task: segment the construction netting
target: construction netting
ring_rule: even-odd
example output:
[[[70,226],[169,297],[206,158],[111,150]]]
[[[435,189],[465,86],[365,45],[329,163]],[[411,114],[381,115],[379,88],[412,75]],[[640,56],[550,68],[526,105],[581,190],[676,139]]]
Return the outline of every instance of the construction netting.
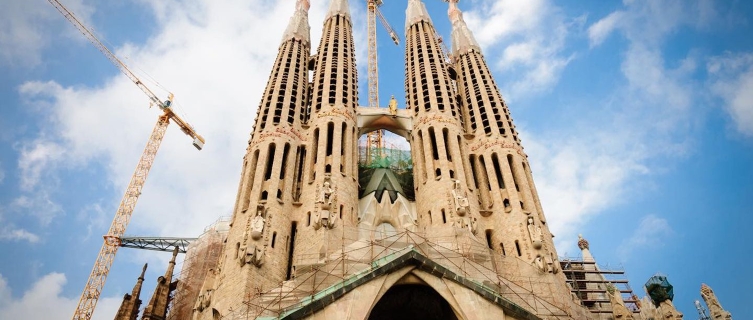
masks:
[[[205,229],[201,236],[191,243],[188,247],[178,280],[178,284],[173,297],[167,319],[174,320],[190,319],[193,312],[194,305],[208,272],[216,268],[224,242],[229,231],[230,217],[223,217]]]
[[[404,150],[393,147],[374,147],[370,148],[366,146],[359,146],[359,167],[364,168],[389,168],[398,171],[411,171],[413,167],[410,150]]]
[[[268,291],[262,291],[232,308],[232,313],[221,316],[223,320],[233,320],[265,318],[283,318],[310,304],[322,303],[322,300],[331,299],[331,295],[353,287],[378,275],[373,274],[410,254],[417,254],[425,258],[442,271],[447,279],[472,283],[474,287],[532,312],[545,319],[586,319],[586,309],[574,308],[569,290],[534,275],[538,273],[530,263],[516,257],[496,254],[483,243],[467,237],[430,235],[422,232],[409,231],[382,233],[375,229],[343,227],[324,234],[328,239],[326,248],[322,250],[304,250],[294,256],[295,271],[294,278],[279,287]],[[560,287],[567,291],[561,293]]]
[[[669,282],[666,276],[658,274],[653,276],[646,282],[645,287],[651,299],[655,306],[659,306],[661,302],[668,300],[672,301],[674,297],[673,290],[673,286]]]

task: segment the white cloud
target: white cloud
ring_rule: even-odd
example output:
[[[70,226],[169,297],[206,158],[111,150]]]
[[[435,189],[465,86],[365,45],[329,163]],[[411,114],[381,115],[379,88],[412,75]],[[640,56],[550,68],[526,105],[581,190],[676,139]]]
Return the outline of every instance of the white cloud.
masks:
[[[222,215],[229,215],[233,205],[243,153],[251,130],[258,102],[276,55],[282,33],[288,21],[294,10],[294,3],[290,1],[231,1],[227,2],[193,1],[180,2],[144,1],[154,12],[160,25],[145,45],[132,45],[114,49],[122,56],[128,56],[142,66],[151,66],[149,73],[176,93],[176,107],[207,141],[204,151],[195,151],[188,139],[174,126],[169,128],[137,206],[128,233],[170,236],[196,236],[209,224]],[[102,163],[115,190],[124,191],[159,113],[149,109],[146,97],[126,77],[118,76],[95,88],[77,86],[64,87],[54,82],[27,82],[19,90],[26,101],[51,119],[40,137],[56,137],[49,140],[59,147],[61,157],[28,157],[34,159],[50,159],[46,166],[42,160],[28,166],[29,185],[35,185],[36,168],[55,167],[82,168],[95,163]],[[310,18],[313,48],[318,46],[326,3],[312,3]],[[28,147],[30,156],[34,151],[48,149]],[[119,203],[119,198],[104,200],[110,203]],[[114,213],[105,211],[108,221]]]
[[[27,67],[37,66],[41,61],[41,52],[51,41],[52,35],[47,32],[53,28],[45,28],[50,25],[63,26],[62,18],[51,5],[41,0],[30,0],[26,1],[0,1],[0,65],[15,65]],[[83,4],[81,0],[65,1],[65,5],[83,21],[87,21],[93,12],[92,8]],[[58,35],[62,34],[67,36],[72,35],[71,29],[53,29]]]
[[[617,11],[610,14],[606,17],[598,21],[588,28],[588,34],[590,42],[592,47],[600,45],[614,30],[620,22],[624,14],[622,11]]]
[[[52,168],[49,168],[63,159],[63,148],[56,144],[42,139],[38,139],[28,144],[23,146],[21,150],[18,162],[18,167],[21,173],[20,180],[20,188],[25,191],[29,191],[35,189],[40,182],[44,173]]]
[[[635,250],[644,250],[653,247],[660,246],[667,241],[668,237],[672,236],[675,232],[666,219],[651,214],[642,218],[640,223],[629,238],[625,239],[619,247],[618,250],[622,256],[626,256]]]
[[[485,50],[487,61],[491,67],[507,73],[514,72],[515,76],[499,79],[500,83],[505,79],[516,79],[509,85],[510,89],[506,93],[507,98],[546,90],[558,82],[561,72],[573,58],[572,55],[564,53],[565,41],[573,29],[579,27],[585,16],[577,17],[569,21],[557,6],[547,0],[521,1],[487,0],[475,1],[472,8],[465,13],[465,19],[480,45]]]
[[[711,86],[712,92],[722,98],[725,103],[724,107],[731,117],[738,131],[747,136],[753,136],[753,53],[736,54],[728,53],[721,56],[711,58],[707,66],[707,70],[711,77]]]
[[[16,229],[7,225],[0,228],[0,241],[6,240],[7,241],[27,241],[30,243],[36,243],[40,241],[39,236],[23,229]]]
[[[25,292],[18,298],[14,297],[6,279],[0,274],[0,319],[56,320],[70,319],[78,301],[61,295],[62,289],[66,282],[65,274],[58,273],[50,273],[40,278]],[[93,319],[97,320],[112,319],[112,315],[116,313],[121,299],[117,297],[107,297],[100,299]]]

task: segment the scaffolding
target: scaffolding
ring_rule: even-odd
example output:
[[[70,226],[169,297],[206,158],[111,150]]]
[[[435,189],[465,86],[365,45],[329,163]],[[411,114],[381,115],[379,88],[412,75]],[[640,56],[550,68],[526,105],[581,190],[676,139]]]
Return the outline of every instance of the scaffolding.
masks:
[[[595,261],[585,261],[581,259],[561,258],[560,262],[561,268],[566,277],[568,283],[571,287],[572,293],[580,299],[582,303],[597,319],[601,319],[602,313],[607,319],[612,314],[613,310],[610,300],[607,294],[611,287],[614,288],[614,294],[619,293],[626,306],[632,313],[636,315],[640,313],[640,301],[634,293],[629,284],[623,269],[619,268],[601,267],[596,265]]]
[[[405,231],[401,232],[351,227],[340,227],[325,233],[329,246],[323,250],[304,250],[294,256],[294,270],[292,279],[271,290],[250,291],[241,304],[231,308],[232,312],[223,316],[222,320],[256,319],[260,317],[283,318],[300,316],[302,311],[313,312],[325,301],[333,301],[360,285],[384,274],[396,271],[388,267],[402,267],[398,262],[408,259],[422,259],[414,267],[438,276],[447,281],[453,281],[470,288],[494,303],[506,304],[518,310],[526,310],[544,319],[589,319],[588,311],[572,302],[569,292],[561,294],[557,285],[541,278],[549,275],[539,273],[530,263],[516,257],[497,254],[465,229],[458,229],[453,236],[434,236],[419,232]],[[505,277],[500,276],[504,271]]]
[[[191,242],[188,248],[178,279],[178,285],[173,297],[167,318],[169,320],[177,320],[190,319],[196,301],[201,289],[203,283],[208,273],[217,266],[224,242],[228,234],[230,221],[230,217],[222,217],[204,230],[201,236],[196,240]]]

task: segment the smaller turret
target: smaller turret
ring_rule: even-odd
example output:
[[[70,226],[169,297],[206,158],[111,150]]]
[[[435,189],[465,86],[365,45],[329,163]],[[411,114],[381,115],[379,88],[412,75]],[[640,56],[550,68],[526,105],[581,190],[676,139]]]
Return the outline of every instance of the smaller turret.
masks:
[[[703,299],[708,307],[711,319],[718,320],[731,320],[732,318],[731,313],[723,309],[716,296],[712,289],[707,285],[704,282],[701,286],[700,292]]]
[[[139,297],[144,279],[145,272],[147,268],[147,264],[145,264],[142,269],[142,272],[138,278],[136,283],[131,293],[130,294],[126,293],[124,296],[123,301],[115,317],[115,320],[136,320],[138,315],[140,306],[142,302]]]
[[[173,252],[172,258],[169,263],[165,275],[158,278],[157,282],[157,286],[154,291],[153,295],[143,313],[142,320],[162,320],[166,319],[168,308],[171,298],[172,291],[176,288],[177,284],[172,282],[172,277],[179,248],[176,246]]]

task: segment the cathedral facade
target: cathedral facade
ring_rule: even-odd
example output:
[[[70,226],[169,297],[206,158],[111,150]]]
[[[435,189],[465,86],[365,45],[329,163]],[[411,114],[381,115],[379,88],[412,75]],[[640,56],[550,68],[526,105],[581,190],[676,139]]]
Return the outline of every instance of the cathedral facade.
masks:
[[[394,110],[358,107],[358,83],[349,0],[331,0],[318,46],[312,54],[307,0],[299,0],[282,40],[261,101],[243,162],[233,217],[217,263],[204,275],[191,308],[191,320],[238,319],[594,319],[567,284],[535,186],[530,165],[507,106],[479,47],[455,3],[450,2],[448,16],[452,24],[450,60],[443,50],[425,6],[420,0],[408,0],[405,25],[405,108]],[[409,166],[359,167],[359,137],[373,130],[388,130],[406,139],[411,147]]]

